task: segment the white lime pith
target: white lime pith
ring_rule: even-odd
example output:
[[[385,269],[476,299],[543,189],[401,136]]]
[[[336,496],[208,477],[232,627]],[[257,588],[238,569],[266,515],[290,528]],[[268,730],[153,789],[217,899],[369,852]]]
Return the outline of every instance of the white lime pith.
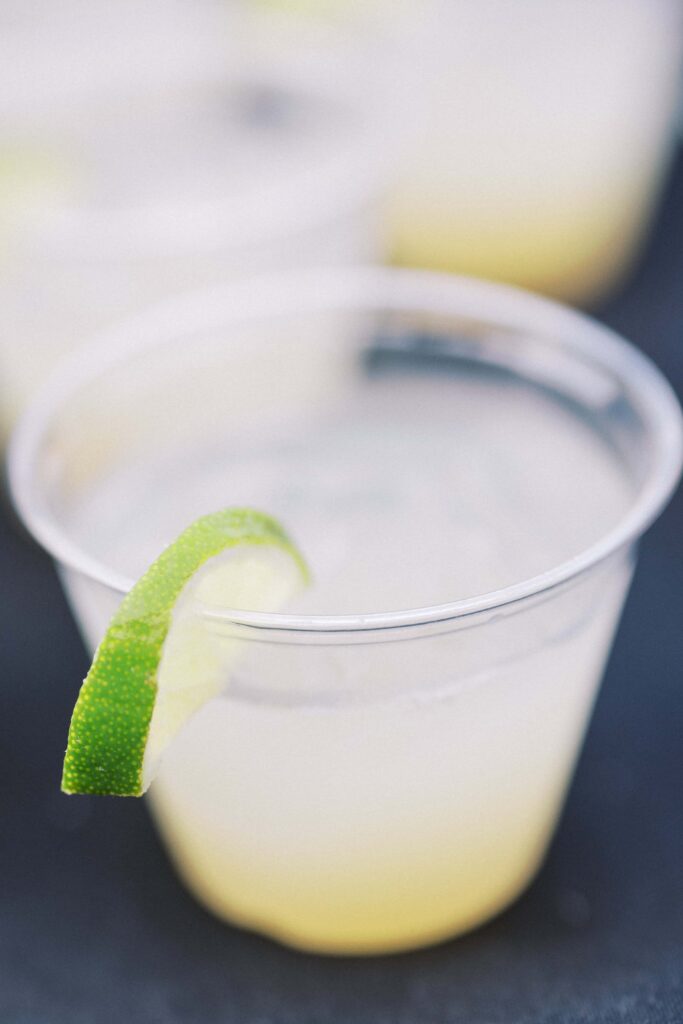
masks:
[[[159,557],[122,600],[97,651],[74,708],[63,769],[62,790],[68,793],[140,796],[149,786],[165,748],[188,718],[221,689],[229,656],[227,642],[210,636],[197,608],[204,605],[263,610],[275,610],[307,582],[307,571],[303,559],[275,519],[252,509],[227,509],[198,518]]]

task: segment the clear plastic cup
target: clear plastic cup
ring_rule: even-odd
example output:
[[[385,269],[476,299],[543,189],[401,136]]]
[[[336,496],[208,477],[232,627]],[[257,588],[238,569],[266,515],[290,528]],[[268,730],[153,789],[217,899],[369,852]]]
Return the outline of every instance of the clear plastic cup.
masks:
[[[74,90],[46,118],[29,115],[17,126],[4,126],[0,109],[0,303],[4,328],[0,345],[0,435],[6,431],[28,398],[60,357],[97,331],[146,305],[189,288],[212,285],[249,272],[371,261],[382,256],[381,192],[384,162],[373,120],[358,102],[333,91],[302,88],[275,90],[254,80],[237,85],[229,76],[219,79],[211,67],[202,77],[187,70],[170,81],[160,73],[133,96],[129,85],[118,82],[106,89]]]
[[[436,0],[430,42],[420,50],[420,71],[414,73],[414,89],[421,94],[422,112],[398,170],[391,211],[391,241],[396,260],[407,265],[474,274],[535,289],[572,303],[591,304],[620,282],[632,266],[652,218],[673,153],[683,65],[683,7],[678,0],[531,0],[519,5],[500,0]]]
[[[393,159],[388,209],[390,250],[397,263],[479,275],[547,293],[566,302],[591,304],[623,280],[641,246],[673,156],[683,68],[683,6],[679,0],[470,0],[378,0],[302,3],[241,0],[240,49],[245,65],[290,81],[344,82],[346,88],[381,106],[383,119],[402,142]]]
[[[384,123],[392,125],[391,142],[402,141],[393,158],[389,218],[390,249],[395,260],[403,265],[478,275],[534,289],[570,302],[591,303],[617,284],[631,267],[652,217],[673,152],[683,64],[683,7],[679,0],[482,0],[375,0],[303,3],[241,0],[240,49],[244,62],[291,80],[344,81],[347,88],[380,105]]]
[[[376,953],[428,944],[476,926],[516,898],[537,871],[560,811],[633,571],[638,539],[669,498],[681,470],[681,414],[671,389],[646,357],[598,323],[531,295],[487,283],[398,270],[367,269],[272,276],[238,283],[171,301],[113,330],[64,365],[24,415],[11,443],[9,467],[13,499],[28,528],[53,556],[88,647],[93,650],[130,582],[194,516],[228,505],[257,505],[278,516],[304,550],[315,580],[307,592],[277,614],[204,606],[196,611],[212,641],[241,639],[241,655],[226,676],[225,692],[195,715],[167,752],[149,796],[159,831],[181,876],[198,899],[218,915],[304,948],[333,953]]]

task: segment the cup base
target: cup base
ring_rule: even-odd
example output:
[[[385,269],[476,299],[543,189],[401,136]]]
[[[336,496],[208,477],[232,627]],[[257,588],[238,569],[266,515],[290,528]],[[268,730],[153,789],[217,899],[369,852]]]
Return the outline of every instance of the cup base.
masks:
[[[357,905],[352,914],[338,915],[332,914],[324,899],[316,910],[312,898],[298,915],[294,901],[285,909],[276,898],[269,910],[263,889],[253,900],[226,874],[216,874],[209,850],[206,858],[196,857],[197,847],[184,842],[172,829],[155,805],[154,812],[162,843],[181,882],[203,908],[226,924],[263,935],[282,945],[307,953],[333,957],[366,957],[401,953],[437,945],[459,937],[483,925],[503,912],[521,896],[534,879],[544,859],[547,841],[527,855],[523,861],[518,857],[495,879],[483,880],[479,891],[457,886],[449,891],[445,881],[439,900],[418,909],[419,901],[406,899],[406,892],[396,891],[394,906],[380,914],[377,907]]]

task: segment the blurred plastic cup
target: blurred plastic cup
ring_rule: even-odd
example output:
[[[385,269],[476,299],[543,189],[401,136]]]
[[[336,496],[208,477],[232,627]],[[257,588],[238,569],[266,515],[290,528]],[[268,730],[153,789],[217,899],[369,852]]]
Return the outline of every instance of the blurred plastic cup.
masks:
[[[393,161],[390,241],[395,262],[476,275],[513,283],[576,303],[590,303],[618,283],[632,263],[651,217],[672,152],[683,56],[683,4],[678,0],[418,0],[408,3],[399,0],[242,0],[242,57],[265,71],[270,67],[293,80],[335,80],[383,110],[383,120],[404,143]]]
[[[226,693],[202,709],[170,747],[150,794],[161,833],[188,887],[215,913],[311,950],[367,954],[423,945],[472,928],[515,898],[538,869],[559,814],[631,577],[638,539],[669,499],[681,467],[681,412],[667,383],[644,356],[600,325],[546,301],[493,284],[417,272],[331,269],[325,272],[272,276],[178,298],[113,330],[64,366],[24,415],[10,449],[10,479],[16,506],[36,538],[52,553],[88,646],[94,650],[123,594],[159,550],[197,515],[228,505],[254,504],[280,517],[307,554],[315,582],[296,604],[279,615],[204,606],[197,611],[211,637],[243,640],[242,660],[226,672]]]
[[[422,112],[400,166],[392,207],[392,241],[394,257],[400,263],[474,274],[517,284],[576,303],[590,303],[617,284],[631,265],[649,223],[672,152],[680,97],[683,44],[683,5],[677,0],[482,0],[437,3],[431,39],[421,51],[421,69],[412,73]]]
[[[179,69],[164,56],[163,67],[133,88],[124,82],[63,84],[63,101],[52,107],[43,91],[22,114],[17,102],[7,103],[4,120],[0,101],[0,300],[3,328],[0,343],[0,425],[5,431],[29,395],[58,357],[96,330],[151,301],[190,287],[214,283],[248,271],[296,265],[319,265],[373,260],[382,254],[380,206],[384,159],[371,119],[354,100],[330,90],[273,88],[217,76],[215,61]]]

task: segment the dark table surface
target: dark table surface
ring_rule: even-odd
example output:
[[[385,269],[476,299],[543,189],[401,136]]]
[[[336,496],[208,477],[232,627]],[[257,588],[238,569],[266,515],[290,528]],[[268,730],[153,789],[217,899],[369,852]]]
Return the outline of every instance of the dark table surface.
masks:
[[[524,897],[501,917],[467,937],[427,951],[370,960],[336,960],[305,956],[218,923],[192,901],[177,881],[155,837],[143,802],[62,797],[57,788],[67,724],[87,662],[49,560],[0,520],[1,625],[0,634],[0,1024],[432,1024],[682,1024],[683,1015],[683,500],[679,496],[644,540],[639,569],[563,819],[544,869]],[[627,287],[596,313],[647,351],[683,394],[683,158],[677,164],[643,258]]]

